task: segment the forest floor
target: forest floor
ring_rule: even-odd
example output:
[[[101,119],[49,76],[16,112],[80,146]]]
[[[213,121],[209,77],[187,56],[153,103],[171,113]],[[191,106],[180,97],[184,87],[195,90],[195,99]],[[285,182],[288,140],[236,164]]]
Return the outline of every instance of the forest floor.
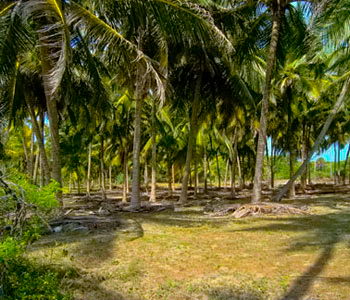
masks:
[[[140,213],[114,212],[112,217],[122,221],[124,225],[115,229],[70,233],[57,233],[45,236],[31,246],[27,255],[40,264],[49,264],[67,272],[62,284],[62,289],[77,299],[85,300],[110,299],[243,299],[252,300],[279,299],[296,299],[323,300],[350,299],[350,193],[343,192],[335,194],[327,192],[332,189],[329,185],[324,194],[314,193],[297,196],[296,200],[283,202],[309,207],[307,215],[296,215],[262,216],[234,219],[229,215],[218,217],[205,213],[202,206],[192,200],[192,206],[165,210],[160,212]],[[243,191],[241,196],[230,200],[229,192],[214,191],[202,200],[230,203],[241,203],[246,201]],[[72,213],[72,203],[67,199],[67,212]]]

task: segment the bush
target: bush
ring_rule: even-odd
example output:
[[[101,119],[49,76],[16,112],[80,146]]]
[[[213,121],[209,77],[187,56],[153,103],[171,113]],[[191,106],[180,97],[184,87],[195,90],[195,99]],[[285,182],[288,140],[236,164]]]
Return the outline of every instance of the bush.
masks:
[[[0,217],[0,299],[70,299],[60,292],[60,283],[63,276],[61,273],[47,267],[40,266],[23,258],[24,253],[28,244],[39,237],[43,227],[52,213],[58,206],[58,202],[54,195],[59,191],[57,183],[53,182],[46,186],[41,188],[31,184],[21,174],[11,177],[11,181],[0,178],[0,200]]]
[[[41,266],[23,258],[19,257],[15,260],[13,259],[7,262],[7,266],[6,275],[3,280],[3,289],[2,291],[4,299],[41,299],[50,300],[48,299],[62,300],[71,299],[71,297],[63,294],[60,290],[62,279],[65,275],[47,266]]]

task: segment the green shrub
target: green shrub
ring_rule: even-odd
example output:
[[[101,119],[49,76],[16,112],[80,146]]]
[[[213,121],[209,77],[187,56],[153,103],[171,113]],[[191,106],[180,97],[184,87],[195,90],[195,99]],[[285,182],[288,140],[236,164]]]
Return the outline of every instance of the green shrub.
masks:
[[[23,254],[28,244],[39,237],[43,227],[52,213],[58,205],[55,195],[59,190],[58,183],[52,182],[47,186],[40,188],[29,183],[23,175],[17,175],[12,177],[0,186],[0,196],[4,201],[0,201],[0,214],[2,217],[0,221],[0,299],[70,299],[60,292],[60,285],[63,277],[62,273],[46,267],[40,266],[23,258]]]
[[[47,266],[41,266],[25,259],[18,257],[17,259],[8,261],[6,275],[3,280],[3,299],[41,299],[50,300],[48,299],[62,300],[71,299],[71,297],[63,294],[60,290],[63,274]]]

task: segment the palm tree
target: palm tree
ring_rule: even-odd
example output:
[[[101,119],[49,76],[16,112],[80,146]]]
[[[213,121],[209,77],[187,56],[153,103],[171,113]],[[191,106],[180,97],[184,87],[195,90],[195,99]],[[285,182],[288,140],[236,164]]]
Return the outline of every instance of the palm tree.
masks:
[[[326,29],[329,44],[327,46],[329,50],[330,45],[334,49],[338,59],[334,63],[332,72],[336,71],[341,76],[339,80],[342,84],[341,90],[325,122],[322,127],[322,129],[317,137],[311,150],[308,156],[294,175],[278,193],[274,198],[274,201],[280,201],[286,192],[296,179],[305,172],[307,164],[313,155],[319,148],[327,132],[339,111],[342,109],[348,97],[348,93],[350,86],[350,80],[348,74],[348,66],[346,63],[348,60],[347,45],[343,42],[349,38],[348,25],[350,21],[348,14],[344,14],[343,8],[347,3],[347,1],[336,1],[322,8],[326,9],[322,13],[318,20],[319,23],[315,22],[319,27],[322,30]]]

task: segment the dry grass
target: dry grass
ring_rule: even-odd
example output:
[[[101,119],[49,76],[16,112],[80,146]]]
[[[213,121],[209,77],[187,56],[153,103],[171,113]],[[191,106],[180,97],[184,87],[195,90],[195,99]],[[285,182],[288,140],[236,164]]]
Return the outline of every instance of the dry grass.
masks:
[[[292,202],[311,204],[314,215],[266,217],[249,218],[240,220],[235,220],[228,218],[211,218],[197,212],[162,213],[152,214],[125,214],[120,217],[135,219],[143,225],[144,235],[137,238],[129,234],[116,231],[83,236],[76,235],[53,237],[46,237],[32,247],[29,255],[42,262],[56,264],[63,268],[73,267],[77,272],[76,276],[65,279],[63,288],[73,294],[76,299],[244,299],[350,299],[350,195],[333,195],[309,199],[301,199]]]

